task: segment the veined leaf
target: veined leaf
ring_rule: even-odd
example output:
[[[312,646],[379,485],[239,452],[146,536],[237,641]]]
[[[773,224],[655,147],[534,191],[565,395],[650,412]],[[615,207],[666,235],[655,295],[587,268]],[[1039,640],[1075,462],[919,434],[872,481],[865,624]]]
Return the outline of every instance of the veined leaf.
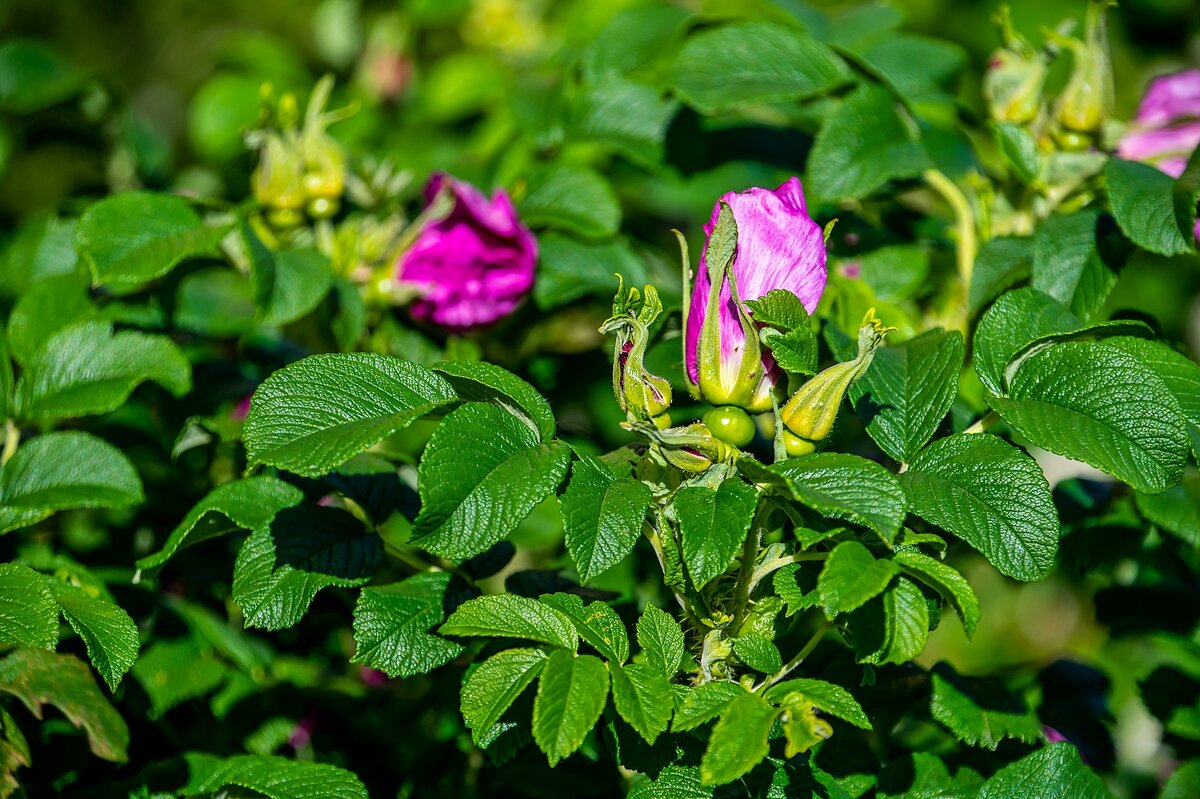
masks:
[[[667,679],[672,679],[679,670],[684,658],[686,648],[684,634],[678,622],[666,612],[652,605],[647,605],[638,621],[636,636],[647,662],[662,672]]]
[[[819,578],[818,587],[822,604],[829,618],[854,610],[881,593],[899,572],[898,566],[891,560],[876,560],[865,546],[856,541],[846,541],[839,544],[829,556]]]
[[[356,651],[351,661],[384,671],[391,677],[408,677],[429,672],[457,656],[463,650],[460,645],[429,633],[430,629],[444,620],[443,603],[451,575],[447,572],[418,574],[391,585],[363,588],[355,608],[353,624]]]
[[[579,572],[580,581],[585,583],[623,560],[632,550],[642,532],[647,510],[652,498],[649,488],[640,481],[618,478],[607,465],[598,459],[584,454],[571,466],[571,479],[561,498],[561,504],[565,527],[565,544]]]
[[[1106,184],[1113,213],[1121,229],[1129,239],[1143,249],[1164,256],[1178,255],[1195,251],[1194,238],[1185,235],[1176,222],[1173,192],[1176,183],[1171,176],[1148,164],[1109,157],[1105,171]]]
[[[461,696],[461,711],[475,741],[478,746],[505,712],[533,680],[537,677],[547,660],[546,654],[539,649],[520,648],[504,650],[487,659],[472,672],[464,684]]]
[[[578,635],[571,618],[547,604],[513,594],[482,596],[469,600],[458,607],[441,627],[439,631],[442,635],[504,637],[526,639],[564,648],[573,652],[578,647]]]
[[[734,560],[742,546],[753,518],[758,495],[756,490],[736,476],[722,482],[715,492],[703,486],[687,486],[675,491],[674,505],[679,524],[684,561],[695,586],[699,589],[726,571]]]
[[[893,559],[906,573],[936,590],[954,607],[960,618],[967,638],[971,639],[980,617],[980,606],[979,601],[970,585],[960,572],[936,559],[912,550],[904,550],[896,553]]]
[[[216,794],[221,788],[234,786],[249,789],[270,799],[367,799],[368,795],[360,780],[351,772],[329,764],[292,760],[284,757],[263,755],[243,755],[230,758],[220,763],[201,780],[190,780],[184,795]]]
[[[49,590],[49,580],[43,575],[20,563],[0,563],[0,643],[17,646],[54,650],[59,639],[58,606]]]
[[[1042,223],[1035,234],[1031,284],[1033,289],[1044,292],[1058,300],[1084,321],[1090,320],[1101,308],[1117,281],[1118,271],[1123,265],[1129,249],[1121,239],[1109,218],[1092,209],[1071,214],[1051,216]]]
[[[893,475],[881,466],[858,456],[835,453],[818,453],[791,459],[770,467],[769,471],[783,479],[796,500],[825,515],[863,525],[873,530],[890,546],[898,532],[907,510],[907,503],[903,488]]]
[[[214,657],[210,649],[189,638],[171,640],[159,640],[148,647],[133,666],[132,674],[150,698],[151,706],[149,715],[151,719],[159,718],[170,709],[188,700],[203,696],[215,690],[226,678],[228,667]]]
[[[800,678],[780,682],[768,689],[764,697],[770,702],[779,702],[790,693],[794,692],[803,694],[804,698],[823,711],[846,721],[862,729],[870,730],[872,727],[866,714],[851,693],[841,686],[821,680]]]
[[[847,632],[854,649],[857,662],[872,664],[903,663],[915,659],[923,650],[929,634],[929,611],[924,595],[915,583],[901,576],[882,594],[852,613],[847,620]]]
[[[581,597],[575,594],[555,593],[537,597],[539,601],[561,612],[571,619],[579,636],[615,666],[623,663],[629,658],[629,639],[624,623],[614,610],[604,601],[592,601],[585,605]]]
[[[1006,738],[1015,738],[1027,743],[1034,743],[1041,738],[1041,722],[1022,697],[1007,690],[995,680],[964,678],[943,663],[932,672],[932,698],[930,707],[931,715],[967,744],[993,750]]]
[[[742,634],[733,639],[733,650],[738,659],[747,667],[764,674],[772,674],[778,671],[782,666],[782,659],[778,649],[773,642],[760,634],[751,632]]]
[[[533,713],[533,736],[552,767],[579,748],[588,732],[595,726],[606,704],[609,687],[609,676],[602,661],[590,655],[578,656],[564,649],[556,649],[549,655],[541,672]]]
[[[1056,743],[1035,752],[999,770],[980,789],[977,799],[1009,799],[1017,796],[1032,799],[1111,799],[1111,795],[1099,777],[1084,765],[1076,749],[1068,743]]]
[[[610,671],[614,704],[619,714],[651,745],[669,725],[674,707],[674,697],[670,684],[660,671],[650,665],[635,663],[621,666],[611,662]]]
[[[465,401],[491,402],[526,418],[541,440],[553,439],[556,428],[554,416],[549,404],[535,388],[507,370],[489,363],[477,361],[441,361],[433,364],[432,369],[443,376],[451,385],[461,399]]]
[[[673,732],[681,732],[694,729],[720,715],[731,702],[747,691],[737,683],[721,681],[713,681],[690,688],[676,712],[672,727]]]
[[[753,693],[744,692],[727,706],[713,730],[701,761],[702,782],[706,785],[718,785],[731,782],[749,771],[766,757],[769,751],[768,736],[780,710]]]
[[[115,691],[117,686],[136,660],[139,648],[139,635],[135,623],[121,607],[102,598],[94,597],[72,585],[53,579],[49,581],[49,590],[67,622],[84,641],[91,662],[104,679],[111,691]]]

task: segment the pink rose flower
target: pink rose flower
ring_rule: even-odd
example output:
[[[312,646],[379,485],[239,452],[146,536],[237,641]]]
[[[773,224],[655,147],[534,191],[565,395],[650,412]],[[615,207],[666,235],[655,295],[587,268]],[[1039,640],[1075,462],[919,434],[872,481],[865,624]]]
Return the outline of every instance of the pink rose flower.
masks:
[[[420,295],[409,308],[413,318],[455,332],[462,332],[488,325],[513,312],[532,287],[538,247],[533,234],[520,223],[509,196],[502,190],[497,190],[490,200],[471,185],[440,173],[431,179],[425,190],[427,202],[432,202],[440,191],[450,191],[454,205],[448,216],[426,226],[411,247],[397,261],[397,280],[415,287]]]

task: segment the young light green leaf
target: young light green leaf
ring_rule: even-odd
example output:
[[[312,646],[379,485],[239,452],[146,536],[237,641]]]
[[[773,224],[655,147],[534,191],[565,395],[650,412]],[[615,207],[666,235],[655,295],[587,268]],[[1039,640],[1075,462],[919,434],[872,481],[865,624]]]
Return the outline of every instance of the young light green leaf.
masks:
[[[1042,728],[1038,717],[1021,696],[1007,690],[999,683],[993,680],[961,677],[945,664],[939,664],[932,672],[932,696],[930,708],[931,716],[953,732],[955,736],[969,745],[995,750],[1002,740],[1012,737],[1030,744],[1040,740]]]
[[[965,350],[961,335],[956,330],[948,333],[933,331],[896,346],[883,347],[877,351],[866,373],[850,387],[849,396],[872,439],[892,458],[901,462],[909,462],[933,435],[957,396],[958,378],[962,368]]]
[[[460,645],[429,633],[430,629],[444,620],[443,603],[451,575],[447,572],[418,574],[391,585],[365,588],[361,591],[354,612],[353,626],[356,650],[351,662],[360,663],[385,672],[391,677],[407,678],[414,675],[427,673],[448,662],[463,650]]]
[[[425,550],[449,559],[463,560],[484,551],[506,537],[536,506],[564,480],[570,458],[569,446],[560,441],[539,442],[537,435],[521,417],[492,404],[472,402],[460,407],[447,416],[431,438],[420,463],[418,484],[422,505],[414,524],[414,543]]]
[[[873,530],[889,545],[894,541],[908,508],[903,489],[894,476],[880,465],[854,455],[835,453],[817,453],[788,460],[770,467],[769,471],[782,478],[796,500],[827,516],[860,524]]]
[[[772,674],[778,671],[782,666],[782,659],[779,651],[775,644],[764,636],[757,633],[745,633],[733,639],[733,650],[738,659],[749,668],[764,674]]]
[[[658,669],[670,681],[678,671],[683,661],[686,649],[684,633],[678,622],[669,614],[652,605],[647,605],[638,621],[636,635],[638,642],[642,649],[646,662]]]
[[[671,765],[663,768],[653,780],[646,779],[635,784],[626,799],[713,799],[713,789],[702,784],[700,768],[696,767]]]
[[[0,661],[0,691],[17,697],[32,714],[41,719],[46,703],[55,706],[70,723],[86,732],[92,754],[109,762],[126,763],[129,731],[121,716],[103,695],[86,664],[72,656],[56,654],[39,649],[17,649]]]
[[[1193,474],[1184,478],[1182,482],[1163,493],[1155,494],[1135,493],[1135,499],[1138,510],[1150,521],[1157,526],[1172,533],[1191,546],[1200,548],[1200,476]]]
[[[722,482],[716,491],[700,486],[689,486],[677,490],[674,496],[674,506],[679,525],[684,561],[694,584],[699,589],[727,570],[741,549],[753,518],[758,496],[756,490],[736,476]]]
[[[713,730],[701,761],[701,774],[704,785],[719,785],[729,783],[748,772],[766,757],[769,751],[768,735],[780,711],[755,694],[744,692],[727,706]]]
[[[266,527],[278,512],[301,503],[304,496],[300,489],[271,475],[259,475],[223,483],[211,491],[193,507],[168,537],[158,552],[138,560],[137,567],[140,572],[159,568],[182,548],[241,529],[252,530]]]
[[[1101,779],[1084,765],[1075,747],[1065,742],[1053,744],[1024,757],[997,771],[980,789],[977,799],[1010,799],[1015,796],[1024,799],[1112,799],[1112,795],[1105,787]]]
[[[1072,214],[1051,216],[1041,224],[1035,235],[1032,268],[1032,288],[1045,293],[1061,302],[1082,320],[1090,320],[1101,308],[1116,282],[1118,271],[1124,264],[1128,249],[1107,218],[1090,209]]]
[[[612,186],[608,179],[593,169],[559,164],[542,172],[531,179],[528,192],[519,204],[520,217],[529,224],[565,229],[587,238],[604,238],[614,235],[619,230],[621,219],[621,208]]]
[[[190,638],[173,640],[159,640],[143,651],[132,669],[132,674],[151,700],[150,718],[155,719],[185,701],[203,696],[215,690],[225,679],[229,668],[214,657],[211,650]]]
[[[929,159],[916,137],[915,128],[900,117],[893,94],[880,86],[864,84],[851,93],[826,119],[817,136],[808,158],[808,179],[805,186],[817,197],[828,201],[860,199],[877,190],[890,180],[912,178],[929,166]]]
[[[115,691],[117,686],[136,660],[139,648],[138,628],[128,614],[121,607],[102,598],[95,597],[74,586],[53,578],[49,583],[49,590],[67,622],[84,642],[91,662],[104,679],[111,691]]]
[[[123,404],[136,386],[145,381],[157,382],[177,397],[191,389],[191,368],[182,351],[166,336],[129,331],[113,332],[111,323],[103,321],[84,321],[57,331],[49,337],[29,362],[16,386],[16,412],[23,419],[41,419],[81,416],[107,412]]]
[[[321,476],[424,415],[457,401],[453,390],[443,378],[414,363],[390,357],[367,353],[313,355],[273,373],[254,393],[243,433],[249,465],[267,464],[309,477]]]
[[[354,516],[344,510],[311,505],[301,505],[278,513],[269,527],[257,530],[243,543],[234,565],[232,597],[242,610],[245,626],[271,630],[283,629],[294,625],[301,619],[318,592],[325,587],[352,587],[366,584],[382,555],[382,542],[376,533],[366,530]]]
[[[642,532],[647,510],[652,498],[650,490],[643,482],[630,479],[619,479],[605,463],[589,455],[581,454],[571,467],[571,480],[560,499],[565,529],[565,544],[579,572],[580,581],[585,583],[623,560],[632,550]]]
[[[1171,176],[1151,165],[1109,157],[1105,170],[1105,179],[1113,214],[1123,233],[1138,246],[1155,254],[1169,256],[1195,252],[1194,237],[1185,235],[1176,223],[1173,193],[1175,182]]]
[[[542,650],[529,648],[516,648],[502,651],[485,660],[468,676],[461,693],[461,712],[475,742],[478,746],[504,713],[538,675],[546,662],[547,656]]]
[[[293,760],[279,756],[257,755],[242,755],[230,758],[222,762],[201,780],[191,780],[185,791],[186,796],[218,794],[224,787],[238,787],[248,789],[269,799],[368,799],[366,788],[354,774],[344,769],[328,764]]]
[[[893,559],[904,572],[938,591],[954,607],[960,618],[967,638],[971,639],[980,617],[980,606],[979,601],[970,585],[960,572],[936,559],[912,550],[904,550],[896,553]]]
[[[1004,420],[1031,443],[1053,452],[1088,463],[1149,494],[1164,491],[1180,480],[1191,445],[1180,406],[1157,375],[1128,352],[1099,343],[1063,343],[1041,350],[1023,363],[1012,378],[1008,398],[988,397],[988,403]]]
[[[851,82],[852,77],[844,62],[826,46],[807,33],[770,22],[745,21],[704,30],[691,36],[668,69],[667,83],[687,103],[706,115],[759,103],[800,99],[828,92]]]
[[[672,729],[676,733],[694,729],[720,715],[733,700],[746,693],[746,689],[734,682],[713,681],[690,688],[676,711]]]
[[[593,601],[585,605],[581,597],[575,594],[556,593],[539,596],[539,601],[561,612],[571,619],[579,636],[615,666],[625,662],[629,656],[629,639],[624,623],[614,610],[604,601]]]
[[[514,594],[484,595],[467,601],[455,610],[439,630],[442,635],[506,637],[531,640],[575,651],[578,645],[578,636],[571,618],[546,604]]]
[[[841,686],[821,680],[801,678],[781,682],[771,687],[763,696],[770,702],[781,702],[789,693],[802,693],[805,699],[823,711],[846,721],[862,729],[868,730],[872,729],[869,719],[858,702],[851,693]]]
[[[0,563],[0,643],[18,647],[31,647],[54,650],[59,639],[58,606],[49,590],[49,581],[45,576],[20,563]]]
[[[1014,123],[999,123],[994,125],[994,132],[1001,151],[1024,183],[1030,183],[1036,178],[1040,170],[1040,157],[1035,137],[1028,130]]]
[[[900,570],[892,560],[876,560],[867,548],[857,541],[844,541],[835,548],[827,560],[818,581],[818,591],[827,616],[832,619],[836,615],[854,610],[882,592]]]
[[[460,398],[465,401],[490,402],[525,418],[539,436],[539,442],[554,438],[556,427],[555,418],[548,402],[533,386],[505,369],[486,362],[476,361],[438,361],[431,368],[447,380]]]
[[[143,502],[141,480],[126,456],[110,444],[87,433],[75,431],[49,433],[33,438],[20,446],[9,462],[0,468],[0,533],[34,524],[59,510],[90,507],[127,508]]]
[[[846,632],[852,644],[858,662],[879,665],[890,663],[900,664],[915,659],[923,650],[929,634],[929,610],[925,597],[915,583],[901,576],[882,594],[848,616]]]
[[[970,543],[1005,575],[1027,581],[1042,579],[1052,568],[1059,538],[1059,523],[1050,488],[1040,467],[1031,457],[1001,439],[987,434],[959,434],[935,441],[914,458],[908,471],[901,475],[915,514]]]
[[[209,226],[204,223],[185,199],[173,195],[132,192],[106,198],[91,206],[79,221],[76,232],[76,245],[81,258],[91,270],[95,283],[108,286],[117,291],[131,291],[168,272],[185,258],[211,252],[230,229],[230,224]]]
[[[651,745],[669,725],[674,707],[674,698],[671,685],[661,672],[649,665],[637,663],[622,666],[612,663],[610,667],[614,705],[621,717]]]
[[[609,676],[603,662],[597,658],[587,655],[578,656],[567,650],[556,649],[549,655],[541,672],[533,712],[533,733],[534,739],[552,767],[578,749],[589,731],[595,726],[606,704],[609,687]]]

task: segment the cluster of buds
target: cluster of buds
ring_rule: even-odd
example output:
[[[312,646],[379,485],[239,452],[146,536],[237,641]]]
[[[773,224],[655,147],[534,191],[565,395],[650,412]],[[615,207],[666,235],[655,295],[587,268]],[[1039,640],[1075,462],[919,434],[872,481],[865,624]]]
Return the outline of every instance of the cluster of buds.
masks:
[[[254,197],[264,209],[268,221],[276,228],[289,228],[303,223],[305,214],[314,219],[326,219],[337,213],[346,183],[346,160],[342,148],[326,131],[327,126],[354,113],[356,109],[353,105],[333,112],[325,111],[335,82],[332,76],[325,76],[315,85],[302,121],[295,96],[290,93],[283,94],[274,106],[269,101],[272,93],[271,86],[264,87],[264,127],[247,135],[247,144],[260,152],[260,159],[251,179]]]

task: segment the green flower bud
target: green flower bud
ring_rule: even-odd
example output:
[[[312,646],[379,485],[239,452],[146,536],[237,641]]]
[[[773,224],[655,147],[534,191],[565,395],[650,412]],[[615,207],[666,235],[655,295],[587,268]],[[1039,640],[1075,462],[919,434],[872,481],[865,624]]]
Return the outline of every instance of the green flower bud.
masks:
[[[1003,45],[991,55],[983,80],[983,93],[991,116],[995,121],[1022,124],[1032,121],[1037,116],[1041,102],[1042,91],[1048,68],[1045,54],[1036,50],[1028,41],[1013,29],[1008,5],[1002,5],[993,17],[993,22],[999,29]]]
[[[882,343],[887,332],[896,329],[885,327],[875,316],[874,309],[870,309],[864,318],[858,337],[858,354],[854,359],[829,367],[806,382],[782,407],[780,415],[787,429],[797,436],[810,442],[822,441],[831,431],[842,399],[851,384],[865,373],[871,362],[875,351]]]
[[[1049,41],[1071,51],[1074,67],[1072,74],[1055,105],[1055,118],[1065,131],[1089,134],[1098,132],[1111,115],[1115,103],[1113,77],[1106,27],[1106,9],[1115,4],[1114,0],[1090,0],[1084,41],[1052,32],[1047,33]]]
[[[651,452],[663,462],[688,473],[702,473],[717,462],[731,463],[741,454],[738,449],[714,437],[706,425],[698,422],[688,425],[660,430],[655,424],[644,422],[629,422],[621,425],[649,440],[652,447]]]
[[[644,365],[644,356],[650,341],[650,327],[663,310],[655,287],[647,285],[641,293],[635,287],[625,291],[623,280],[618,274],[619,284],[613,305],[613,315],[599,328],[602,333],[615,332],[613,376],[613,391],[619,405],[632,421],[643,421],[658,418],[670,407],[673,397],[670,382],[647,371]]]
[[[252,188],[256,200],[270,211],[295,212],[298,221],[298,211],[303,208],[307,199],[302,182],[303,164],[296,147],[282,136],[273,132],[265,133],[260,161],[252,176]],[[284,213],[286,217],[291,218],[291,214]]]

